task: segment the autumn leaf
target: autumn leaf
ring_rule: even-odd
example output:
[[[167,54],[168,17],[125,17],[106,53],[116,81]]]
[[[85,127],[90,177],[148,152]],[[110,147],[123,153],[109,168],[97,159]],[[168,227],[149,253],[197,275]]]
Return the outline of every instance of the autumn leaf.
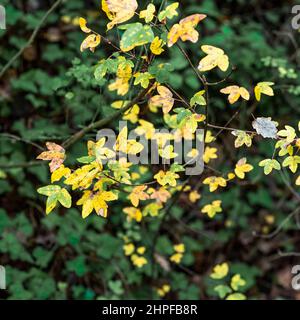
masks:
[[[155,11],[156,11],[156,9],[154,5],[155,4],[149,3],[146,9],[146,10],[141,11],[139,15],[140,19],[145,19],[146,24],[147,23],[149,23],[153,20]]]
[[[163,10],[159,13],[158,18],[159,21],[161,22],[166,20],[167,19],[171,19],[176,16],[178,15],[177,9],[179,5],[179,3],[177,2],[169,5]]]
[[[264,94],[270,96],[274,96],[274,93],[272,88],[270,87],[275,84],[272,82],[260,82],[255,86],[254,91],[257,102],[261,100],[261,94]]]
[[[198,69],[203,72],[211,70],[216,67],[220,68],[222,71],[226,71],[228,69],[229,65],[229,59],[222,49],[212,46],[208,45],[205,45],[201,46],[202,51],[206,53],[208,55],[202,59],[199,64]]]
[[[178,154],[176,153],[174,153],[174,147],[173,145],[169,145],[167,146],[163,149],[159,149],[159,154],[162,158],[167,159],[172,159],[178,156]]]
[[[139,205],[139,201],[141,200],[145,200],[149,199],[149,195],[144,191],[148,188],[146,186],[142,185],[143,186],[138,186],[133,189],[129,196],[129,198],[131,202],[134,207],[138,207]]]
[[[129,221],[134,220],[137,222],[141,222],[143,216],[141,210],[137,208],[133,207],[127,207],[122,209],[125,214],[127,214],[128,218]]]
[[[146,72],[140,73],[142,72],[138,72],[134,74],[135,82],[134,80],[134,85],[136,85],[140,84],[142,87],[146,89],[149,86],[150,80],[154,78],[155,77],[148,72]]]
[[[78,200],[76,204],[80,206],[81,204],[82,208],[82,218],[86,218],[95,210],[97,214],[105,218],[107,217],[107,212],[108,206],[106,202],[111,201],[117,200],[118,198],[117,194],[116,194],[111,191],[101,191],[94,193],[90,190],[86,190],[85,192],[84,190],[83,196]]]
[[[232,289],[236,291],[240,289],[239,288],[244,286],[246,285],[246,281],[239,275],[241,274],[235,274],[231,279],[230,286],[231,284]]]
[[[91,31],[92,30],[87,27],[87,22],[84,18],[80,17],[79,20],[79,25],[81,29],[84,33],[90,33]]]
[[[57,181],[61,180],[62,177],[67,177],[71,174],[71,170],[63,165],[61,165],[58,169],[53,172],[51,176],[51,183],[57,182]]]
[[[252,144],[252,136],[247,133],[244,131],[235,130],[231,132],[232,134],[233,135],[237,137],[235,141],[235,148],[238,148],[244,145],[247,145],[245,146],[250,147]]]
[[[266,159],[259,162],[259,166],[264,168],[264,174],[267,175],[271,173],[273,169],[278,170],[282,169],[281,168],[281,166],[279,162],[275,159]]]
[[[271,117],[266,118],[262,117],[258,117],[252,122],[252,126],[256,131],[258,134],[265,138],[271,138],[276,139],[278,130],[277,129],[278,123],[274,121],[272,121]]]
[[[58,169],[63,163],[65,159],[65,149],[59,145],[56,144],[51,142],[46,142],[46,146],[48,150],[41,153],[36,159],[50,161],[49,165],[51,173]]]
[[[136,0],[102,0],[102,10],[106,13],[107,17],[112,21],[106,26],[108,30],[112,29],[116,24],[119,24],[127,21],[133,17],[138,7],[138,4]]]
[[[296,133],[294,128],[290,126],[286,125],[284,130],[280,130],[277,134],[279,137],[284,137],[286,142],[288,143],[292,143],[296,137]]]
[[[183,19],[177,24],[173,25],[168,34],[168,47],[171,47],[180,39],[185,42],[186,41],[192,41],[190,42],[195,43],[197,42],[199,38],[199,34],[195,29],[200,21],[201,21],[206,18],[206,15],[202,14],[195,14],[187,17]]]
[[[174,103],[174,100],[172,92],[166,87],[164,86],[159,86],[158,85],[157,90],[159,94],[152,97],[149,101],[149,107],[162,107],[163,109],[163,113],[165,114],[170,112],[173,107]]]
[[[245,173],[247,173],[253,170],[253,166],[247,163],[247,159],[245,158],[241,158],[237,163],[234,171],[235,171],[236,176],[241,179],[244,179],[245,177]]]
[[[290,156],[285,159],[282,164],[283,167],[289,167],[289,168],[294,174],[297,170],[298,166],[300,163],[300,156],[294,155],[296,156]]]
[[[206,147],[203,155],[203,160],[207,165],[212,159],[216,159],[218,158],[217,153],[216,155],[217,150],[216,148]]]
[[[192,107],[196,105],[202,105],[202,106],[206,105],[206,101],[204,97],[205,91],[206,90],[202,90],[200,91],[195,94],[194,95],[190,100],[190,104]]]
[[[132,154],[134,155],[142,151],[144,147],[142,144],[134,140],[129,140],[127,139],[128,135],[128,128],[126,127],[124,127],[121,131],[118,136],[115,144],[113,148],[116,151],[120,151],[127,154]]]
[[[175,187],[177,183],[176,180],[177,179],[180,177],[179,175],[173,172],[169,171],[165,172],[162,170],[160,170],[154,177],[160,185],[164,186],[169,184],[171,186]]]
[[[202,213],[206,213],[208,216],[208,217],[212,218],[218,213],[222,212],[221,203],[223,203],[219,200],[215,200],[210,204],[204,206],[201,211]]]
[[[215,191],[220,187],[226,187],[227,185],[227,180],[222,177],[211,176],[211,177],[206,178],[203,182],[203,184],[209,185],[210,191],[210,192],[214,192]]]
[[[161,203],[167,202],[167,201],[171,196],[170,192],[165,189],[165,188],[162,187],[158,190],[153,189],[153,191],[151,193],[150,199],[155,199],[159,202],[163,202]]]
[[[228,275],[229,269],[228,263],[224,262],[226,263],[219,264],[215,266],[211,275],[209,276],[213,279],[215,279],[217,280],[225,278]]]
[[[228,100],[230,104],[233,104],[241,97],[246,100],[248,100],[250,99],[250,95],[248,91],[244,87],[240,87],[235,85],[231,86],[229,86],[220,90],[220,92],[224,94],[228,94]]]
[[[90,34],[85,38],[81,44],[80,49],[81,53],[82,52],[87,49],[90,49],[91,52],[94,52],[96,47],[100,44],[101,40],[101,39],[100,35]]]
[[[164,43],[164,41],[157,36],[156,36],[152,42],[150,46],[150,49],[152,53],[156,55],[160,55],[161,53],[165,51],[162,47],[163,47]]]
[[[72,203],[72,199],[69,193],[65,188],[61,188],[60,186],[56,185],[47,185],[49,186],[42,187],[37,190],[38,193],[44,195],[48,197],[46,203],[46,214],[49,214],[56,206],[58,201],[63,207],[70,208]]]

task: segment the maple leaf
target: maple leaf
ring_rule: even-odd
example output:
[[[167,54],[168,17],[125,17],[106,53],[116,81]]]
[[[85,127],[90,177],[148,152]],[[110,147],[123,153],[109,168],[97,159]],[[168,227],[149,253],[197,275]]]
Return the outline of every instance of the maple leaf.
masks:
[[[261,161],[260,160],[259,165],[260,167],[264,167],[264,174],[267,175],[271,173],[273,169],[278,170],[282,169],[280,164],[277,160],[273,159],[266,159]]]
[[[206,213],[208,216],[208,217],[212,218],[218,213],[222,212],[221,203],[223,203],[219,200],[216,200],[211,203],[212,204],[205,205],[201,211],[202,213]]]
[[[220,68],[222,71],[226,71],[228,69],[229,65],[229,59],[222,49],[212,46],[208,45],[205,45],[201,46],[202,51],[206,53],[208,55],[202,59],[199,64],[198,69],[203,72],[211,70],[216,67]]]
[[[264,94],[270,96],[274,96],[274,93],[272,88],[270,87],[275,84],[272,82],[260,82],[255,86],[254,91],[257,102],[261,100],[261,94]]]
[[[164,43],[164,41],[157,36],[156,36],[152,42],[150,46],[150,49],[152,53],[156,55],[160,55],[161,53],[165,51],[162,47],[163,47]]]
[[[141,19],[145,19],[146,24],[147,23],[149,23],[153,20],[155,11],[156,11],[155,5],[151,3],[147,6],[146,10],[142,10],[139,15],[139,16]]]
[[[141,210],[137,208],[133,207],[127,207],[122,209],[125,214],[127,214],[128,218],[129,221],[134,220],[138,221],[136,222],[141,222],[143,216]]]
[[[128,133],[128,128],[126,127],[124,127],[119,134],[115,144],[113,148],[116,151],[120,151],[127,154],[132,154],[134,155],[142,151],[144,147],[142,144],[134,140],[129,140],[127,139]]]
[[[65,149],[59,145],[51,142],[47,142],[46,145],[48,151],[45,151],[38,155],[36,159],[50,161],[49,165],[51,173],[58,169],[63,163],[65,159]]]
[[[162,187],[158,190],[154,190],[153,188],[153,191],[150,196],[150,199],[155,199],[159,202],[163,202],[161,203],[167,202],[167,201],[171,196],[170,192],[165,189],[165,188]]]
[[[300,156],[296,156],[298,155],[294,156],[290,156],[285,159],[282,164],[283,167],[287,167],[288,166],[290,170],[294,173],[297,171],[298,166],[300,163]]]
[[[199,22],[206,18],[206,15],[202,14],[193,14],[183,19],[177,24],[173,25],[168,34],[168,47],[171,47],[180,39],[185,42],[186,41],[192,41],[190,42],[195,43],[197,42],[199,38],[199,34],[195,29]]]
[[[252,136],[243,131],[235,130],[231,132],[232,134],[233,135],[237,137],[235,141],[235,148],[238,148],[244,145],[244,144],[248,147],[250,147],[252,144]]]
[[[169,5],[163,10],[159,13],[158,18],[160,22],[165,21],[167,20],[165,19],[171,19],[176,16],[178,15],[177,9],[179,5],[179,3],[177,2]]]
[[[284,137],[286,142],[288,143],[288,144],[293,142],[296,137],[296,133],[294,128],[290,126],[286,125],[285,128],[285,130],[281,130],[276,134],[280,137]]]
[[[213,192],[219,188],[217,187],[225,187],[227,186],[227,182],[224,178],[220,177],[213,176],[206,178],[203,182],[203,184],[205,184],[209,185],[210,191],[211,192]]]
[[[149,199],[149,195],[148,194],[144,192],[147,188],[146,186],[142,185],[143,186],[138,186],[133,189],[129,196],[129,198],[131,202],[134,207],[138,207],[139,205],[139,201],[141,200],[145,200]]]
[[[209,163],[211,159],[216,159],[218,158],[217,153],[216,155],[217,150],[216,148],[206,147],[203,155],[203,161],[207,164]]]
[[[49,214],[56,206],[58,201],[63,207],[70,208],[72,203],[72,199],[69,193],[65,188],[61,188],[60,186],[56,185],[47,185],[49,186],[42,187],[37,190],[38,193],[44,195],[48,197],[46,203],[46,214]]]
[[[172,151],[174,151],[174,147],[173,145],[169,145],[167,146],[163,149],[159,149],[159,154],[162,158],[167,159],[172,159],[178,156],[178,154]]]
[[[157,90],[159,94],[152,97],[149,101],[149,107],[162,107],[163,109],[163,113],[165,114],[170,112],[173,107],[174,103],[174,100],[172,92],[166,87],[164,86],[159,86],[158,85]]]
[[[229,86],[220,90],[221,93],[228,94],[228,100],[230,104],[233,104],[241,97],[246,100],[248,100],[250,99],[250,95],[248,91],[244,87],[240,87],[235,85],[231,86]]]
[[[162,170],[160,170],[154,177],[160,185],[164,186],[168,184],[171,186],[175,187],[177,183],[176,180],[176,179],[180,177],[179,175],[173,172],[169,171],[165,172]]]
[[[247,159],[245,158],[241,158],[237,163],[235,168],[235,172],[236,176],[240,178],[240,179],[244,179],[245,177],[245,173],[249,172],[253,170],[253,166],[247,163]]]

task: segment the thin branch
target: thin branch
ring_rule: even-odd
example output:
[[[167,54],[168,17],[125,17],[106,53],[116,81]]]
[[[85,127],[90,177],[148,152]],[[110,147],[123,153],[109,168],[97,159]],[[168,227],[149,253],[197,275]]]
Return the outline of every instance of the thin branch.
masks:
[[[43,17],[40,21],[36,28],[34,30],[29,39],[26,43],[8,62],[3,68],[0,73],[0,80],[2,77],[14,62],[23,54],[24,50],[30,46],[34,41],[37,35],[44,23],[52,12],[58,7],[63,0],[57,0],[50,8]]]
[[[96,129],[99,129],[108,124],[112,121],[114,120],[124,113],[136,104],[146,96],[149,90],[153,84],[154,83],[150,82],[149,86],[145,89],[140,92],[133,100],[129,102],[122,108],[110,116],[95,122],[85,127],[81,130],[76,133],[64,142],[62,146],[66,149],[70,147],[72,145],[79,140],[89,132]]]

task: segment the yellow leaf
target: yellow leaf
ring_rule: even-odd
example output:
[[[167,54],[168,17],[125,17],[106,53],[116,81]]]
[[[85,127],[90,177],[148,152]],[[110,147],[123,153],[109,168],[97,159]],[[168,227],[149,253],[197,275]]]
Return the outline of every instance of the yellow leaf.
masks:
[[[246,100],[248,100],[250,99],[250,95],[248,91],[243,87],[238,87],[240,86],[232,85],[234,86],[229,86],[220,90],[221,93],[228,94],[228,100],[230,104],[233,104],[241,97]]]
[[[46,146],[48,150],[41,153],[37,158],[37,159],[42,160],[51,161],[49,165],[51,173],[58,169],[63,163],[65,159],[65,149],[59,145],[56,144],[51,142],[46,142]]]
[[[147,23],[149,23],[153,20],[155,11],[156,11],[156,9],[154,5],[155,4],[149,3],[146,9],[146,10],[141,11],[139,15],[140,19],[145,19],[146,24]]]
[[[149,199],[149,195],[148,194],[144,192],[147,188],[146,186],[142,185],[143,186],[138,186],[133,189],[129,196],[129,198],[131,202],[134,207],[138,207],[139,205],[139,201],[141,200],[145,200]]]
[[[91,31],[92,30],[87,27],[87,22],[84,18],[80,17],[79,20],[79,25],[82,31],[86,33],[90,33]]]
[[[170,261],[175,263],[178,264],[180,263],[183,257],[183,254],[179,253],[177,253],[173,254],[170,258]]]
[[[194,203],[201,198],[201,195],[196,191],[198,190],[193,190],[195,191],[190,192],[189,196],[189,200],[193,203]]]
[[[199,37],[199,33],[195,30],[196,27],[200,21],[206,18],[206,15],[202,14],[194,14],[183,19],[177,24],[173,25],[168,35],[168,47],[172,47],[178,40],[179,38],[183,41],[190,41],[194,43],[198,41]]]
[[[212,204],[205,205],[201,211],[202,213],[206,213],[210,218],[212,218],[218,213],[222,212],[221,203],[223,203],[219,200],[216,200],[211,203]]]
[[[211,159],[216,159],[218,158],[217,153],[216,155],[217,150],[216,148],[206,147],[203,155],[203,161],[207,164],[209,163]]]
[[[185,251],[185,245],[182,243],[178,244],[173,246],[174,250],[178,253],[184,253]]]
[[[275,84],[272,82],[259,82],[255,87],[254,89],[256,100],[259,101],[261,100],[261,94],[264,94],[270,96],[274,96],[274,93],[272,88],[270,87]]]
[[[71,170],[63,165],[61,165],[58,169],[53,172],[51,176],[51,183],[61,180],[62,177],[67,177],[71,174]]]
[[[169,145],[167,146],[163,149],[159,149],[159,154],[162,158],[167,159],[172,159],[178,156],[178,154],[173,152],[174,150],[174,149],[173,145]]]
[[[132,255],[133,251],[134,253],[135,248],[134,244],[130,243],[125,245],[124,244],[123,248],[125,255],[128,256]]]
[[[173,107],[174,103],[173,95],[172,93],[167,87],[163,86],[158,86],[157,89],[159,95],[153,96],[149,101],[149,107],[162,107],[163,109],[163,113],[165,114],[170,112]]]
[[[146,249],[143,245],[142,247],[138,247],[137,249],[137,253],[141,255],[143,255],[145,253]]]
[[[222,49],[212,46],[208,45],[205,45],[201,46],[202,51],[206,53],[208,55],[202,59],[199,64],[198,69],[203,72],[211,70],[216,67],[220,68],[222,71],[226,71],[228,69],[229,65],[229,60],[227,54],[226,56],[224,52]]]
[[[161,53],[165,51],[162,47],[163,47],[164,44],[162,39],[160,39],[157,35],[152,42],[150,46],[150,49],[152,53],[156,55],[160,55]]]
[[[127,207],[122,209],[125,214],[127,214],[129,220],[136,220],[137,222],[141,222],[143,215],[142,217],[142,213],[140,209],[133,207]]]
[[[90,34],[85,38],[81,44],[80,49],[81,53],[82,52],[87,49],[90,49],[91,52],[94,52],[96,47],[100,44],[101,40],[101,39],[100,35]]]
[[[219,264],[214,267],[213,272],[210,276],[211,278],[219,280],[220,279],[222,279],[227,276],[228,272],[229,272],[229,268],[228,263],[224,262],[226,263]]]
[[[217,187],[225,187],[227,186],[227,182],[224,178],[220,177],[213,176],[206,178],[203,182],[203,184],[208,184],[210,189],[210,192],[214,192],[215,191],[219,188]]]
[[[253,170],[253,166],[249,164],[247,164],[247,159],[245,158],[241,158],[236,165],[235,169],[235,173],[238,178],[243,179],[245,178],[245,173],[249,172]]]
[[[111,21],[107,26],[108,30],[112,29],[116,24],[119,24],[127,21],[133,17],[138,7],[138,4],[136,0],[102,0],[102,10],[106,13],[108,17]]]

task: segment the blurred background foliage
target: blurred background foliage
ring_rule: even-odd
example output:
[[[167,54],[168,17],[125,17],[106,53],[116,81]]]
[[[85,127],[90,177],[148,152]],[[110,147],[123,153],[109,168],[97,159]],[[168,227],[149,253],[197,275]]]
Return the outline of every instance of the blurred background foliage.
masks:
[[[0,80],[0,264],[7,267],[8,291],[0,291],[0,298],[7,299],[139,299],[159,298],[154,288],[166,283],[172,287],[165,299],[211,299],[217,296],[213,289],[215,283],[208,277],[215,264],[228,260],[232,272],[241,274],[247,283],[243,290],[249,298],[259,299],[272,298],[300,298],[290,287],[290,268],[298,259],[289,255],[284,257],[277,252],[298,252],[300,243],[299,226],[291,219],[274,238],[255,236],[253,232],[268,235],[299,205],[299,199],[290,190],[280,174],[274,174],[266,179],[256,165],[248,180],[240,182],[217,194],[223,202],[224,212],[211,221],[200,214],[200,207],[215,199],[215,195],[202,193],[202,198],[195,206],[189,202],[187,193],[182,195],[159,232],[157,249],[159,265],[154,274],[150,264],[138,270],[124,254],[122,247],[124,235],[149,248],[160,225],[159,217],[149,225],[128,223],[122,212],[123,202],[112,206],[107,221],[95,215],[83,221],[77,209],[59,209],[45,218],[43,199],[36,192],[36,188],[49,182],[48,166],[32,162],[46,141],[62,142],[77,130],[112,111],[109,105],[117,97],[105,89],[106,82],[94,80],[94,65],[102,58],[108,57],[113,51],[103,43],[93,55],[89,52],[79,53],[79,47],[84,36],[78,26],[78,16],[85,16],[94,29],[104,33],[107,21],[98,1],[64,1],[47,19],[33,43],[12,66]],[[223,48],[236,68],[229,80],[248,87],[260,81],[275,81],[275,98],[264,98],[259,105],[241,106],[230,126],[243,129],[251,129],[252,116],[270,116],[281,124],[296,125],[300,118],[299,99],[300,92],[299,69],[299,32],[291,30],[291,9],[293,1],[224,0],[186,0],[181,5],[181,16],[201,12],[209,16],[200,26],[201,34],[200,43],[210,44]],[[27,40],[53,2],[33,0],[3,0],[7,15],[7,30],[0,30],[0,70]],[[262,159],[269,158],[274,142],[256,141],[252,149],[233,149],[234,136],[224,131],[215,143],[221,156],[213,164],[221,171],[231,167],[240,158],[246,155],[249,163],[256,164]],[[169,57],[163,57],[174,67],[164,74],[175,89],[188,98],[202,87],[179,50],[173,47]],[[210,113],[211,124],[224,125],[237,111],[237,107],[228,105],[216,88],[212,93]],[[182,262],[179,266],[170,265],[167,257],[172,253],[172,243],[182,241],[187,249]],[[68,150],[68,165],[85,152],[86,139],[96,137],[94,132]],[[200,60],[200,46],[189,43],[187,47],[194,64]],[[222,75],[211,74],[208,81],[218,81]],[[106,35],[117,42],[117,36],[113,32]],[[155,114],[147,117],[156,124]]]

